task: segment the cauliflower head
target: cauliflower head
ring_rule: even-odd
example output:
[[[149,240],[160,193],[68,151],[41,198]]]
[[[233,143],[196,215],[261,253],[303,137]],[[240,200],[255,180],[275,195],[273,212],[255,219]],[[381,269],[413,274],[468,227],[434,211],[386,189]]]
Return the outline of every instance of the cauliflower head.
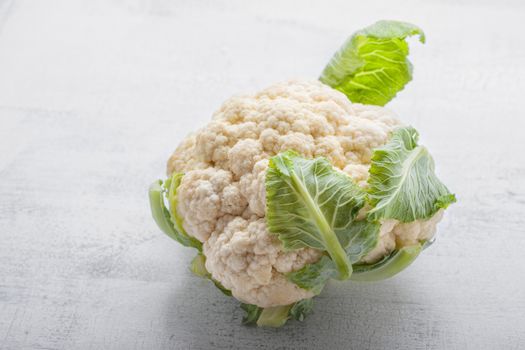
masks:
[[[212,280],[221,291],[242,301],[241,307],[246,313],[243,323],[277,327],[281,326],[290,318],[301,320],[313,309],[313,297],[319,293],[330,279],[376,281],[394,276],[413,262],[422,250],[431,243],[444,210],[457,199],[436,176],[433,158],[425,147],[419,144],[419,134],[412,126],[403,125],[385,106],[412,78],[412,65],[408,58],[407,37],[418,36],[423,44],[426,36],[420,28],[410,23],[395,21],[379,21],[354,33],[331,58],[316,81],[296,80],[276,84],[254,94],[236,96],[226,101],[208,124],[182,141],[168,161],[168,180],[156,180],[150,187],[149,198],[153,218],[163,232],[183,245],[197,249],[198,253],[190,265],[196,275]]]
[[[351,103],[344,94],[318,81],[305,81],[295,80],[276,84],[252,95],[236,96],[226,101],[207,125],[184,139],[168,161],[167,173],[185,173],[177,190],[177,212],[181,218],[182,225],[187,234],[201,242],[206,261],[206,268],[213,278],[242,302],[265,308],[289,304],[314,296],[313,292],[300,287],[286,278],[286,274],[300,269],[321,259],[324,251],[307,247],[287,251],[277,236],[268,231],[266,219],[266,197],[265,180],[270,158],[284,151],[293,150],[305,158],[324,157],[338,170],[350,176],[359,186],[366,188],[374,149],[385,146],[394,130],[402,125],[390,111],[382,107]],[[378,242],[372,250],[361,259],[361,263],[375,263],[391,253],[394,249],[432,238],[442,214],[441,210],[430,218],[406,223],[393,219],[382,220]]]

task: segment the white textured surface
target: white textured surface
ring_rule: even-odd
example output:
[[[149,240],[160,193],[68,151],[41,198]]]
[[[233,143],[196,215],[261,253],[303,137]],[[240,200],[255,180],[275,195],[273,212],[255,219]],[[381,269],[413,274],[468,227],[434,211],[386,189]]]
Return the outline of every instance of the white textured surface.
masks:
[[[369,1],[358,4],[347,1],[298,2],[273,0],[261,2],[139,0],[83,1],[4,1],[0,1],[0,349],[308,348],[345,349],[519,349],[525,346],[525,125],[523,99],[525,88],[524,2],[516,1]],[[332,53],[352,31],[383,18],[403,19],[421,25],[427,32],[428,44],[412,46],[415,79],[390,106],[406,121],[417,127],[436,159],[439,175],[460,198],[440,224],[438,241],[411,268],[394,279],[377,284],[331,283],[317,300],[314,314],[304,323],[292,322],[280,330],[249,328],[239,325],[242,315],[235,302],[222,296],[212,285],[191,275],[187,268],[193,253],[164,237],[151,221],[145,193],[150,181],[163,175],[165,161],[182,136],[205,122],[224,99],[235,93],[262,88],[276,81],[294,77],[316,77]]]

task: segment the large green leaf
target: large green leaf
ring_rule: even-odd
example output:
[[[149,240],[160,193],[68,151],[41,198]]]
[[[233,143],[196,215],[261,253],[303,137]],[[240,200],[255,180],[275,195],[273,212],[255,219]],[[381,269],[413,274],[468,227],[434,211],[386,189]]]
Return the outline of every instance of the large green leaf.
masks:
[[[168,179],[164,187],[162,181],[158,180],[151,184],[149,191],[149,199],[152,216],[159,227],[164,233],[186,247],[193,247],[201,251],[202,247],[202,243],[193,237],[189,236],[182,227],[182,219],[176,212],[176,192],[182,178],[182,174],[174,174],[172,178]],[[164,195],[167,194],[170,205],[170,211],[166,208],[164,200]]]
[[[316,294],[320,293],[329,279],[336,278],[338,274],[337,269],[333,261],[327,256],[323,256],[320,260],[312,264],[308,264],[301,269],[287,274],[287,279],[302,288],[310,291]],[[352,265],[357,262],[375,247],[378,241],[380,224],[369,222],[365,220],[354,222],[351,227],[351,239],[346,244],[345,251]]]
[[[389,102],[412,78],[412,66],[407,57],[409,53],[408,43],[404,40],[409,36],[419,35],[420,41],[424,43],[425,39],[423,31],[415,25],[397,21],[380,21],[353,34],[334,55],[320,76],[320,81],[344,93],[353,102],[358,103],[378,105],[382,106]]]
[[[448,207],[451,203],[455,202],[455,197],[437,177],[434,171],[434,161],[426,148],[417,144],[419,134],[413,127],[403,127],[394,131],[389,142],[384,146],[374,150],[370,169],[368,198],[373,207],[368,214],[368,219],[373,222],[382,219],[394,219],[404,222],[410,222],[421,219],[427,219],[433,216],[439,209]]]
[[[350,177],[337,170],[324,158],[308,159],[303,158],[291,151],[287,151],[271,158],[266,177],[267,225],[270,232],[277,235],[282,242],[285,249],[290,250],[306,247],[310,247],[326,251],[334,262],[339,274],[339,279],[347,279],[351,273],[351,263],[342,245],[350,240],[352,236],[352,224],[357,213],[364,206],[364,193],[358,186],[354,184]]]

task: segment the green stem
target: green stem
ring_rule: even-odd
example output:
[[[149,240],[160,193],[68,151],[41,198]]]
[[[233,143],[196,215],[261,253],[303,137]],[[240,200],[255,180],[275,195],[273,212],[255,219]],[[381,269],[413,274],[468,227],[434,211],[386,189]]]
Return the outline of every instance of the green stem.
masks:
[[[263,309],[257,321],[257,326],[277,327],[281,327],[285,324],[289,317],[289,312],[293,305],[294,304],[290,304],[290,305],[271,307]]]
[[[418,256],[422,249],[421,244],[409,246],[404,247],[397,251],[396,251],[386,258],[374,264],[368,265],[357,265],[353,274],[350,279],[356,281],[361,281],[370,282],[382,280],[389,278],[399,273],[411,264]]]

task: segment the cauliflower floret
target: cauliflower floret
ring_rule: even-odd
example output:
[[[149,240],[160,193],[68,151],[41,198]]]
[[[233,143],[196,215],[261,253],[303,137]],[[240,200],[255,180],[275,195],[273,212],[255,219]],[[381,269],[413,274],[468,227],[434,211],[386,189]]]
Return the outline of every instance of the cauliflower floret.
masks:
[[[203,252],[206,257],[206,267],[215,279],[232,291],[233,295],[244,302],[265,307],[289,304],[313,295],[287,280],[284,274],[301,268],[318,260],[322,253],[311,248],[285,252],[279,239],[267,232],[265,220],[266,205],[265,176],[269,158],[282,151],[293,149],[304,157],[324,156],[338,169],[348,174],[361,186],[365,187],[373,149],[387,143],[390,132],[401,124],[388,109],[380,107],[351,103],[344,94],[317,81],[290,81],[274,85],[254,95],[237,96],[227,100],[215,114],[209,124],[184,140],[168,161],[168,174],[175,172],[186,173],[178,189],[178,212],[183,218],[183,225],[188,234],[203,242]],[[390,252],[396,247],[432,237],[441,213],[427,221],[404,224],[386,221],[382,225],[380,243],[362,261],[373,262]]]
[[[380,230],[380,238],[378,243],[375,248],[366,255],[361,261],[365,263],[373,263],[378,261],[385,256],[389,254],[397,247],[402,247],[419,243],[423,241],[431,240],[435,235],[437,225],[443,216],[443,208],[428,220],[419,220],[408,223],[402,223],[396,220],[389,219],[382,222]]]
[[[274,236],[269,234],[266,228],[266,223],[264,218],[253,217],[247,220],[240,217],[228,216],[220,219],[221,223],[218,230],[214,231],[203,246],[203,251],[206,256],[206,268],[211,273],[213,278],[221,282],[223,286],[231,291],[234,297],[244,302],[266,307],[289,304],[302,299],[312,297],[312,293],[301,288],[287,280],[284,274],[298,269],[309,263],[317,261],[323,252],[309,248],[306,248],[289,252],[284,252],[280,241]]]
[[[254,164],[259,160],[265,156],[262,152],[262,147],[261,143],[255,140],[251,139],[244,139],[246,140],[241,140],[235,144],[235,146],[230,149],[228,153],[228,157],[230,161],[230,167],[233,174],[238,177],[250,172],[253,168]]]
[[[437,224],[441,221],[444,211],[442,208],[432,217],[428,220],[421,220],[409,223],[398,223],[392,231],[396,238],[396,244],[399,246],[404,246],[416,244],[417,242],[425,240],[430,240],[435,236]]]
[[[266,195],[265,182],[266,172],[269,163],[268,159],[264,159],[256,163],[251,173],[248,173],[242,176],[240,182],[240,190],[242,195],[247,198],[250,210],[260,217],[265,217],[265,211]]]
[[[195,146],[196,138],[194,134],[190,134],[183,140],[169,159],[168,162],[168,175],[174,172],[184,172],[188,170],[204,168],[208,166],[204,163],[200,162],[194,155],[194,150]]]
[[[366,256],[361,259],[362,262],[367,263],[373,263],[379,260],[394,250],[396,246],[395,237],[392,231],[398,220],[384,220],[381,224],[379,235],[379,240],[375,248],[370,251]]]
[[[218,219],[226,214],[237,215],[241,215],[247,205],[245,197],[241,195],[238,183],[232,183],[232,173],[223,170],[211,168],[201,170],[196,170],[188,171],[183,178],[178,189],[178,202],[177,211],[184,218],[183,222],[183,226],[187,233],[204,242],[215,228]]]

